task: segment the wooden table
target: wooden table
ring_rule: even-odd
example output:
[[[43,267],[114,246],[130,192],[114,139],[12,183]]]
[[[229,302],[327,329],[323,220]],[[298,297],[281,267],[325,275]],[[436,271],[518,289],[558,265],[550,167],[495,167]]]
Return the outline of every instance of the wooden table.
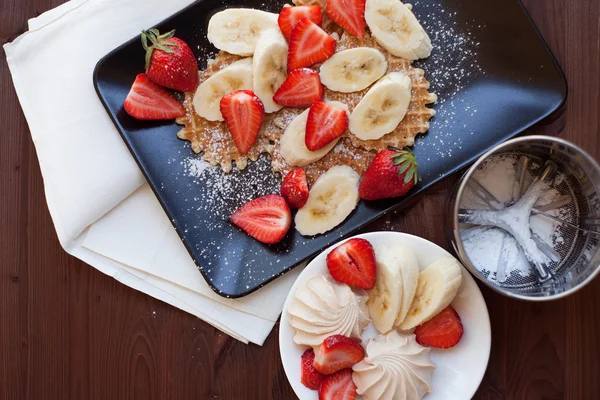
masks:
[[[263,347],[241,344],[192,316],[123,285],[65,253],[59,245],[45,202],[42,179],[27,125],[14,91],[3,53],[0,59],[0,399],[294,399],[280,363],[276,327]],[[600,280],[596,280],[568,299],[542,304],[533,304],[507,299],[480,285],[488,305],[492,323],[493,339],[489,367],[476,399],[598,399],[600,395]],[[554,117],[533,128],[530,132],[558,135],[578,144],[600,159],[600,0],[524,0],[526,7],[565,71],[569,84],[569,98],[565,107]],[[442,228],[444,202],[456,176],[432,188],[411,208],[371,225],[368,230],[397,230],[415,234],[447,247]],[[26,30],[26,20],[58,5],[63,0],[1,0],[0,5],[0,43],[10,41]]]

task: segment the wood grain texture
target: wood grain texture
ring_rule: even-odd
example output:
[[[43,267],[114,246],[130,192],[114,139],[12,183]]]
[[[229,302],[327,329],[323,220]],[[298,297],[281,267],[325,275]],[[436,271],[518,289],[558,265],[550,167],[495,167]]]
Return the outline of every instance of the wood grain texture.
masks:
[[[3,52],[0,59],[0,399],[294,399],[279,360],[277,326],[263,347],[241,344],[192,316],[124,286],[65,253],[59,246],[45,202],[42,180],[27,126],[14,91]],[[600,278],[583,289],[567,299],[545,304],[530,304],[505,298],[480,285],[489,307],[493,333],[492,353],[485,378],[475,399],[600,399]],[[523,0],[524,4],[565,71],[569,82],[569,98],[565,107],[552,117],[531,129],[531,133],[559,135],[581,146],[600,159],[600,2],[596,0]],[[396,230],[415,234],[447,247],[442,225],[444,204],[457,177],[451,177],[432,188],[407,210],[392,214],[369,226],[366,230]],[[62,0],[1,0],[0,5],[0,44],[10,41],[25,30],[27,19],[60,4]]]

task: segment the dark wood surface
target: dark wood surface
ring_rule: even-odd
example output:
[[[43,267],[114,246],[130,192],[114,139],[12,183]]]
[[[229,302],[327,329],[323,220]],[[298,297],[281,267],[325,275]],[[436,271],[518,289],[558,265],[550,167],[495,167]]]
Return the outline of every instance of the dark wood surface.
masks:
[[[28,128],[14,91],[3,52],[0,57],[0,399],[292,399],[294,395],[286,380],[279,358],[277,325],[263,347],[241,344],[192,316],[124,286],[65,253],[59,245],[45,202],[42,179]],[[600,395],[600,278],[568,299],[542,304],[532,304],[507,299],[481,286],[492,320],[492,351],[487,373],[475,398],[483,399],[598,399]],[[532,129],[532,133],[559,135],[581,146],[600,159],[600,0],[524,0],[526,7],[565,71],[569,84],[569,98],[565,107],[555,116]],[[393,229],[418,235],[447,247],[442,227],[444,202],[456,177],[452,177],[428,191],[411,208],[373,224],[368,230]],[[10,41],[26,30],[26,20],[60,4],[63,0],[0,0],[0,44]]]

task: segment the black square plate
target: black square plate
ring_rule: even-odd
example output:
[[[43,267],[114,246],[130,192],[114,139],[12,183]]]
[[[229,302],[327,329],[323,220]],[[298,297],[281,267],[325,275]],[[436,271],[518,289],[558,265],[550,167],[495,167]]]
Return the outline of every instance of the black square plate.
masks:
[[[566,84],[563,74],[521,4],[516,0],[505,0],[493,3],[477,0],[420,0],[414,3],[414,11],[432,38],[434,51],[431,57],[415,64],[425,70],[431,89],[439,98],[429,132],[418,139],[414,148],[424,180],[409,196],[415,195],[442,178],[466,165],[496,144],[508,139],[544,118],[561,106],[566,97]],[[217,169],[209,168],[200,174],[190,160],[201,158],[192,153],[188,143],[176,138],[179,127],[173,122],[142,122],[129,117],[121,107],[136,74],[144,71],[144,54],[137,36],[113,51],[98,63],[93,77],[97,93],[205,279],[218,294],[229,297],[239,297],[249,294],[340,239],[387,212],[402,205],[408,198],[375,202],[361,202],[351,216],[341,225],[327,234],[305,239],[292,228],[282,243],[272,246],[262,245],[228,222],[229,215],[248,199],[277,191],[281,177],[271,171],[266,155],[245,169],[226,175]],[[284,2],[242,1],[200,0],[158,25],[162,33],[176,28],[176,35],[189,43],[199,60],[200,68],[205,68],[207,58],[216,51],[205,38],[208,21],[215,12],[230,7],[250,7],[278,13]]]

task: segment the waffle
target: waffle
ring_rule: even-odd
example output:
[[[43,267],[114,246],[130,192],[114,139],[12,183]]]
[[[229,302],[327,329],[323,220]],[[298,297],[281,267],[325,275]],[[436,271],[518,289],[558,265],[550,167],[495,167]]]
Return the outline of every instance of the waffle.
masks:
[[[424,75],[424,71],[413,67],[409,61],[394,57],[382,48],[367,33],[362,41],[346,33],[324,15],[322,27],[330,34],[338,40],[336,51],[365,46],[376,48],[384,54],[388,63],[388,72],[405,72],[412,80],[412,96],[406,116],[394,131],[377,140],[364,141],[357,138],[347,131],[332,150],[323,158],[305,167],[308,181],[311,185],[320,175],[335,165],[347,165],[353,168],[358,174],[362,175],[378,151],[391,146],[399,148],[412,145],[416,136],[427,131],[429,127],[429,120],[436,112],[425,106],[436,101],[436,95],[428,92],[429,84]],[[243,154],[238,151],[225,123],[220,121],[209,121],[197,115],[192,104],[193,93],[186,93],[184,103],[187,115],[177,119],[177,123],[184,126],[178,133],[179,138],[190,142],[193,152],[203,154],[203,159],[213,165],[219,165],[225,173],[232,171],[234,162],[237,169],[244,170],[249,160],[255,162],[261,153],[267,153],[271,156],[273,169],[284,176],[292,169],[279,153],[279,139],[290,122],[303,111],[302,109],[284,108],[275,113],[265,115],[263,126],[256,142],[247,154]],[[201,83],[220,70],[241,58],[221,51],[214,60],[210,60],[206,69],[199,72]],[[333,92],[325,88],[324,99],[342,101],[352,111],[369,89],[352,93]],[[296,0],[297,5],[314,4],[324,6],[321,0]],[[313,67],[318,71],[319,65]]]

